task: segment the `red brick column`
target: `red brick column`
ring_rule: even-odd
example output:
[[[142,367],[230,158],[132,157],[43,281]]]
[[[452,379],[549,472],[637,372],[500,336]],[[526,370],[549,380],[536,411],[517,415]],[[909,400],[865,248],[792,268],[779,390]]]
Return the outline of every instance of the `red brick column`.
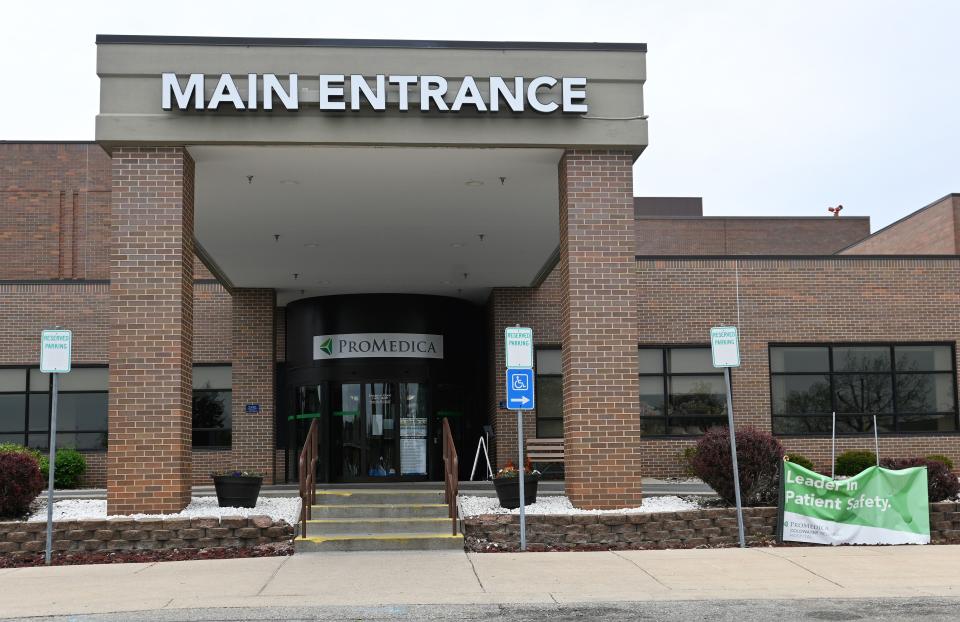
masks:
[[[632,155],[627,152],[599,151],[567,151],[559,164],[560,221],[561,319],[563,382],[566,493],[576,507],[591,509],[609,509],[639,505],[641,501],[639,395],[637,360],[637,298],[632,181]]]
[[[115,514],[180,511],[190,501],[191,465],[193,245],[193,161],[183,147],[116,148],[112,155],[112,237],[110,315],[109,441],[107,463],[108,513]]]
[[[275,292],[271,289],[234,289],[232,293],[233,325],[232,350],[232,438],[233,460],[235,468],[264,472],[266,482],[274,482],[274,423],[275,331],[274,327],[275,309]],[[246,404],[259,404],[260,413],[246,413]]]

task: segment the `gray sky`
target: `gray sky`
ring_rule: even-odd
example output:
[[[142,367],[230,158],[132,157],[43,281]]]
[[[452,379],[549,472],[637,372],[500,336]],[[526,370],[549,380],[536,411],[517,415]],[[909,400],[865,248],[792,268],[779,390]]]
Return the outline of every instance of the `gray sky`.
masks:
[[[648,42],[646,95],[651,143],[635,167],[635,194],[656,196],[703,196],[707,215],[827,215],[826,207],[842,202],[845,215],[870,215],[874,230],[960,187],[960,49],[956,44],[960,2],[924,0],[894,2],[883,0],[726,1],[638,0],[430,2],[297,2],[166,0],[162,2],[82,1],[11,3],[3,11],[0,65],[5,84],[0,101],[0,140],[93,139],[98,100],[94,38],[97,33],[131,34]],[[15,84],[38,86],[35,98],[9,94]]]

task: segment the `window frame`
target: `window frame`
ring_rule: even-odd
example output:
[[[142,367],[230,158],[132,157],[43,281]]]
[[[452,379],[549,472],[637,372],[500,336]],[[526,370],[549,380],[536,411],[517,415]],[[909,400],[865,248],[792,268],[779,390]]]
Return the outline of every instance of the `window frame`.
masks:
[[[689,343],[687,344],[641,344],[637,346],[638,356],[640,350],[661,349],[661,365],[662,371],[658,373],[644,373],[637,369],[638,378],[649,378],[662,377],[662,395],[664,399],[664,410],[663,415],[655,416],[640,416],[642,438],[667,438],[671,439],[696,438],[703,435],[702,431],[696,434],[647,433],[642,430],[644,421],[664,421],[664,430],[669,429],[672,416],[670,412],[670,380],[673,376],[682,377],[718,376],[725,385],[726,381],[724,372],[722,368],[715,368],[715,373],[693,372],[680,372],[674,373],[670,371],[668,350],[694,349],[711,350],[711,345],[707,343]],[[724,413],[720,415],[709,415],[689,416],[686,418],[703,418],[716,417],[719,425],[725,425],[728,419],[726,402],[724,397]]]
[[[832,342],[767,342],[768,362],[768,383],[771,430],[776,437],[790,438],[829,437],[831,433],[776,433],[776,419],[829,418],[832,414],[785,414],[777,415],[774,411],[774,378],[778,376],[828,376],[830,383],[830,397],[832,411],[837,413],[838,418],[842,416],[860,416],[871,417],[874,413],[841,413],[838,409],[838,401],[834,376],[865,374],[889,377],[891,382],[891,396],[892,410],[888,413],[876,413],[877,417],[890,417],[893,421],[893,431],[876,430],[878,435],[893,436],[960,436],[960,401],[958,397],[957,355],[956,342],[940,341],[870,341]],[[952,382],[953,412],[900,412],[897,390],[897,375],[921,375],[940,374],[950,375]],[[890,360],[890,370],[886,372],[835,371],[833,348],[853,348],[857,347],[883,347],[888,349]],[[774,348],[788,348],[793,347],[827,348],[828,371],[784,372],[773,372],[772,353]],[[944,371],[897,371],[896,348],[913,346],[949,347],[951,369]],[[904,431],[900,429],[900,418],[912,416],[933,416],[952,414],[955,429],[951,431]],[[836,432],[838,437],[873,436],[873,430],[862,432]]]
[[[52,374],[48,374],[46,389],[44,391],[32,390],[30,383],[31,370],[39,370],[39,365],[0,365],[0,369],[18,369],[24,372],[24,391],[3,392],[3,394],[24,395],[24,412],[23,429],[19,431],[9,431],[0,430],[0,435],[8,435],[19,434],[23,438],[19,444],[30,448],[30,436],[36,436],[41,437],[46,436],[48,440],[45,448],[38,448],[42,451],[49,449],[50,433],[50,427],[52,415]],[[101,394],[106,393],[108,397],[108,423],[105,429],[86,428],[74,430],[62,430],[58,429],[57,434],[109,434],[109,365],[90,363],[72,364],[71,369],[106,369],[108,373],[108,382],[106,390],[58,390],[58,396],[81,394]],[[29,419],[30,415],[30,398],[32,394],[44,395],[48,396],[45,415],[46,423],[44,430],[31,432]],[[88,453],[101,453],[107,451],[107,446],[96,448],[77,449],[77,451]],[[62,447],[58,441],[57,447]]]
[[[540,421],[560,421],[562,430],[564,416],[563,411],[562,366],[560,374],[542,374],[539,372],[538,359],[538,353],[542,350],[547,351],[549,350],[560,351],[562,357],[562,345],[548,344],[539,345],[535,344],[534,349],[535,398],[537,407],[535,409],[535,438],[564,438],[562,431],[560,436],[545,436],[540,433]],[[539,379],[542,378],[559,378],[561,381],[560,402],[561,406],[561,413],[559,417],[553,416],[542,416],[539,408],[541,391]]]
[[[223,389],[221,388],[205,388],[199,389],[191,388],[191,451],[228,451],[232,450],[233,444],[233,425],[232,366],[232,362],[204,362],[202,363],[194,363],[192,368],[205,367],[226,367],[230,368],[231,376],[231,387]],[[197,394],[218,394],[223,392],[230,393],[230,399],[231,408],[230,417],[230,427],[226,429],[222,428],[195,428],[193,424],[193,412],[192,408],[193,400]],[[198,430],[202,432],[230,431],[230,440],[229,444],[216,445],[195,445],[193,441],[194,438],[193,433]]]

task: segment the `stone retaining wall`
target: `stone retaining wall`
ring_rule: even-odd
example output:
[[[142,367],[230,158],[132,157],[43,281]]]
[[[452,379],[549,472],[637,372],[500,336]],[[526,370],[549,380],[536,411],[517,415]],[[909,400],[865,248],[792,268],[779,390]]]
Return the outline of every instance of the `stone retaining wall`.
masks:
[[[268,516],[238,517],[200,517],[199,518],[87,520],[54,522],[53,550],[62,552],[79,551],[100,551],[221,548],[246,548],[272,543],[291,542],[295,529],[284,520],[275,521]],[[45,550],[46,522],[0,522],[0,554],[11,555],[36,552]]]
[[[527,550],[586,550],[687,548],[737,546],[738,538],[736,511],[732,508],[710,508],[698,510],[642,514],[558,515],[527,515]],[[482,515],[463,519],[462,526],[467,549],[476,552],[511,551],[519,548],[519,515]],[[930,503],[931,542],[936,543],[960,543],[960,504],[953,502]],[[749,543],[765,543],[775,541],[778,508],[772,507],[744,508],[745,532]]]

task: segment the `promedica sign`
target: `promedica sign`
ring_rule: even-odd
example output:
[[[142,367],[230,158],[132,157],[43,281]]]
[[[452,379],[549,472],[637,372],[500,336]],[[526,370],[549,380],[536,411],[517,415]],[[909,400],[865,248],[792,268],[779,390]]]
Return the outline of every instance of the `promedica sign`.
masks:
[[[389,104],[404,112],[416,106],[421,111],[457,112],[468,109],[478,112],[525,112],[528,107],[538,113],[587,113],[587,79],[583,77],[567,77],[539,76],[529,79],[520,76],[508,78],[494,76],[483,78],[464,76],[457,87],[452,88],[447,79],[437,75],[379,75],[368,77],[356,74],[320,74],[317,104],[322,111],[363,110],[386,111]],[[273,110],[275,105],[286,110],[300,110],[299,74],[288,74],[284,81],[275,74],[243,74],[239,81],[228,73],[210,76],[217,81],[208,100],[205,95],[206,73],[192,73],[182,82],[175,73],[162,73],[161,103],[163,110],[218,110],[222,107],[238,111]],[[544,98],[543,94],[559,87],[559,102]]]
[[[400,333],[353,333],[343,334],[314,336],[313,345],[314,360],[322,360],[356,358],[420,358],[443,359],[443,335]]]
[[[875,466],[847,479],[831,479],[785,460],[783,468],[780,514],[780,529],[783,540],[827,544],[926,544],[930,542],[927,476],[926,467],[891,470]]]

